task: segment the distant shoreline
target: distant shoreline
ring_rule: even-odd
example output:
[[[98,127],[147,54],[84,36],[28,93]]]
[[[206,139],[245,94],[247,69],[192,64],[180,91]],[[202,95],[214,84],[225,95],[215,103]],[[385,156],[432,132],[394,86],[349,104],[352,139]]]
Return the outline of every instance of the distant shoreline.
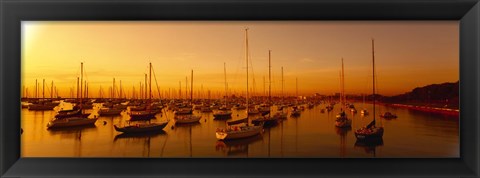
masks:
[[[434,107],[424,106],[411,105],[403,104],[396,104],[384,103],[380,103],[383,105],[409,109],[419,111],[432,113],[436,113],[446,115],[455,116],[459,116],[459,109],[443,108]]]

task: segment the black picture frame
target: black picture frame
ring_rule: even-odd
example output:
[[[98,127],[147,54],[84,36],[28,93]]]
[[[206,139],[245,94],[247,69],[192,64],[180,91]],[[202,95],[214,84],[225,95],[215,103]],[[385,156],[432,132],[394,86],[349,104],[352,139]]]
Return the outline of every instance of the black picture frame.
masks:
[[[409,176],[452,177],[478,177],[480,168],[479,159],[479,118],[479,106],[480,12],[480,3],[476,0],[347,0],[246,0],[242,1],[234,0],[153,0],[118,0],[114,1],[98,0],[83,1],[79,0],[0,0],[1,30],[0,36],[1,44],[0,55],[0,173],[1,177],[24,177],[28,176],[51,177],[84,176],[103,177],[185,176],[190,177],[260,177],[264,176],[279,177],[305,176],[326,177],[398,177]],[[240,20],[460,20],[460,158],[438,159],[359,159],[355,158],[341,159],[292,158],[288,159],[271,158],[251,159],[164,158],[159,159],[141,158],[20,158],[20,88],[21,20]]]

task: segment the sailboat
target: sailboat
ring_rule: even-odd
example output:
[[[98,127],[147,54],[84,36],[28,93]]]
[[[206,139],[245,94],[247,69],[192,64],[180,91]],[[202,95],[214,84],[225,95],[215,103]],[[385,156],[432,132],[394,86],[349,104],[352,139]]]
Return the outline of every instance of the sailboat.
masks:
[[[215,110],[213,114],[215,120],[216,119],[227,119],[231,118],[231,116],[232,112],[228,109],[219,109],[220,110]],[[225,99],[224,97],[225,104],[225,108],[227,108],[227,90],[226,73],[226,65],[224,62],[224,69],[225,87]]]
[[[104,104],[103,106],[98,112],[100,116],[114,116],[121,115],[121,113],[123,110],[123,108],[116,108],[112,106],[114,105],[106,104],[106,105]],[[113,78],[112,96],[113,98],[111,99],[115,99],[115,78]],[[118,106],[124,106],[122,105],[115,105]],[[111,106],[108,106],[109,105]],[[109,107],[106,107],[107,106]]]
[[[55,118],[47,124],[47,128],[51,128],[72,127],[77,126],[94,125],[98,118],[95,115],[94,118],[89,118],[87,117],[91,114],[89,113],[83,113],[82,102],[82,92],[83,86],[81,86],[80,89],[80,104],[78,108],[80,110],[80,114],[76,113],[76,110],[73,110],[72,113],[68,113],[62,114],[66,117],[57,117]],[[83,79],[83,63],[81,63],[81,79],[80,83],[82,83]]]
[[[50,102],[52,101],[52,98],[50,99],[51,101],[46,100],[45,97],[45,79],[43,79],[43,91],[42,89],[43,94],[42,99],[37,102],[35,102],[32,104],[28,105],[28,110],[37,111],[41,111],[52,110],[59,104],[57,103]]]
[[[201,118],[201,116],[196,116],[192,114],[187,114],[189,115],[176,115],[174,116],[175,124],[185,124],[194,123],[198,123]],[[190,92],[191,99],[190,97],[190,102],[193,103],[193,69],[191,72],[191,88]]]
[[[149,120],[154,118],[158,111],[152,109],[150,103],[151,105],[151,95],[152,97],[151,90],[151,81],[152,65],[153,64],[149,63],[150,78],[149,89],[149,99],[146,106],[145,110],[141,110],[139,111],[137,110],[133,111],[132,108],[128,114],[130,115],[130,119],[131,121],[140,120]]]
[[[152,65],[153,64],[149,63],[150,73],[149,80],[150,78],[149,87],[149,95],[147,103],[147,110],[143,111],[131,111],[130,114],[131,117],[130,121],[140,120],[146,120],[149,122],[147,123],[140,123],[133,125],[131,125],[129,121],[129,126],[120,127],[116,125],[114,125],[115,130],[119,132],[128,133],[150,132],[157,131],[161,131],[167,125],[169,121],[165,121],[158,123],[152,123],[151,124],[150,119],[155,118],[155,115],[156,111],[150,110],[151,96],[152,98],[151,89],[151,73]],[[139,113],[134,113],[137,112]]]
[[[348,118],[345,112],[345,101],[344,82],[344,70],[343,57],[342,60],[342,70],[340,75],[341,81],[341,94],[340,98],[341,102],[341,107],[342,105],[341,111],[336,117],[335,126],[338,127],[343,128],[347,128],[351,127],[352,120]]]
[[[375,124],[375,66],[374,45],[374,41],[372,38],[372,53],[373,73],[373,101],[373,120],[370,124],[355,131],[355,135],[357,139],[357,140],[368,141],[372,141],[382,139],[384,131],[384,127],[376,127]]]
[[[296,82],[296,97],[295,102],[296,102],[294,106],[292,107],[291,116],[292,117],[296,118],[300,116],[301,114],[302,109],[301,106],[298,105],[298,82]],[[304,111],[304,108],[303,109]]]
[[[269,126],[277,124],[280,119],[284,119],[287,118],[286,114],[281,111],[277,111],[273,116],[271,115],[270,114],[271,111],[270,106],[272,102],[271,99],[271,56],[271,52],[269,49],[269,100],[268,107],[264,110],[267,111],[268,111],[268,116],[258,117],[253,120],[252,119],[252,123],[258,125],[263,122],[264,124],[264,126]]]
[[[216,130],[216,138],[219,140],[225,140],[238,139],[245,138],[253,136],[260,134],[263,130],[263,124],[255,126],[249,125],[248,122],[248,115],[247,118],[241,120],[242,122],[240,123],[230,122],[230,124],[227,123],[227,128],[219,129]],[[248,29],[249,28],[245,29],[245,34],[246,42],[245,40],[246,48],[246,56],[245,54],[246,62],[246,74],[247,78],[246,85],[247,92],[246,93],[246,105],[248,109],[249,100],[248,89]],[[243,124],[241,125],[237,126],[239,125],[237,124]],[[245,123],[246,120],[246,125]]]

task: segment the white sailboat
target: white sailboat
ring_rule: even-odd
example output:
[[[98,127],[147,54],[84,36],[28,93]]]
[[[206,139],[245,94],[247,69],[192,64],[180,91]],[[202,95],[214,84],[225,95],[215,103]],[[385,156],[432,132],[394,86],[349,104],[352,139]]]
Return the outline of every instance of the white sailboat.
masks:
[[[222,129],[217,129],[216,132],[216,138],[219,140],[225,140],[238,139],[245,138],[253,136],[260,134],[263,130],[263,124],[255,126],[249,125],[248,122],[248,115],[246,119],[242,119],[243,122],[240,123],[230,122],[231,124],[227,123],[227,127]],[[248,109],[249,100],[248,89],[248,29],[245,29],[246,47],[246,62],[247,68],[246,66],[247,82],[246,80],[247,85],[246,90],[247,88],[246,97],[246,105]],[[246,120],[247,123],[245,125],[245,120]]]
[[[81,86],[80,89],[80,110],[81,114],[63,118],[55,118],[47,124],[47,128],[55,128],[70,127],[79,126],[94,125],[98,118],[95,115],[94,118],[89,118],[87,117],[91,114],[87,114],[83,113],[82,102],[82,92],[83,86]],[[83,63],[81,63],[81,82],[79,83],[82,83],[83,79]]]
[[[352,120],[348,118],[346,113],[345,112],[345,100],[344,81],[344,70],[343,57],[342,59],[342,68],[340,76],[341,80],[341,94],[340,98],[341,100],[341,111],[336,117],[335,126],[338,127],[343,128],[347,128],[351,127]]]
[[[196,116],[192,114],[184,115],[179,115],[177,114],[174,116],[175,124],[185,124],[194,123],[198,123],[201,118],[201,116]],[[191,95],[190,101],[192,105],[193,101],[193,69],[191,72],[191,84],[190,97]]]
[[[271,52],[269,49],[269,94],[268,107],[264,107],[266,108],[265,111],[268,111],[268,116],[260,117],[255,118],[255,119],[251,122],[257,125],[261,124],[259,123],[264,123],[265,126],[269,126],[277,124],[280,119],[285,119],[287,118],[287,114],[282,111],[277,111],[273,116],[269,113],[271,113],[271,103],[272,105],[271,96]]]
[[[227,119],[231,118],[231,115],[232,113],[230,109],[219,109],[214,111],[213,115],[215,119]],[[227,108],[227,90],[226,73],[226,65],[224,62],[224,69],[225,87],[225,99],[224,97],[225,104],[224,102],[224,107]]]

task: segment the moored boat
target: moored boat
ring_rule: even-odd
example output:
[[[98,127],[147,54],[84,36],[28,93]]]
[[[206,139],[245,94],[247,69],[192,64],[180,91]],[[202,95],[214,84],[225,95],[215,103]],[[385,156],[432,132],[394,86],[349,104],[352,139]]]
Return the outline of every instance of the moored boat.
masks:
[[[216,134],[216,138],[219,140],[228,140],[246,138],[254,136],[260,134],[263,130],[263,125],[256,126],[246,125],[242,125],[238,126],[234,125],[235,126],[228,126],[227,128],[223,129],[217,129]]]
[[[94,118],[89,118],[87,117],[91,114],[89,113],[83,113],[82,97],[82,93],[83,87],[81,84],[80,89],[80,103],[77,109],[76,105],[74,108],[75,109],[70,112],[69,111],[63,112],[57,117],[55,118],[46,125],[48,129],[52,128],[71,127],[81,126],[94,125],[98,118],[95,115]],[[81,63],[81,78],[80,83],[84,82],[83,81],[83,63]]]
[[[159,131],[163,130],[163,129],[168,123],[168,121],[164,122],[158,123],[142,123],[131,125],[126,126],[122,127],[117,127],[119,126],[114,125],[114,127],[117,132],[130,133],[152,132]]]
[[[91,118],[80,116],[76,117],[71,117],[59,119],[55,119],[49,122],[47,125],[48,128],[55,128],[68,127],[83,126],[90,125],[94,125],[98,118]]]
[[[297,108],[299,107],[293,106],[295,107],[292,107],[291,115],[289,116],[294,117],[299,117],[301,115],[301,111]]]
[[[38,111],[53,110],[56,106],[57,105],[43,104],[32,104],[28,106],[28,108],[29,110]]]
[[[361,115],[365,115],[364,116],[369,114],[369,112],[365,109],[363,109],[360,111]]]
[[[342,69],[340,74],[341,92],[340,100],[341,106],[341,112],[338,114],[337,114],[335,122],[335,126],[341,128],[350,128],[351,126],[352,120],[348,118],[345,112],[345,106],[348,105],[344,102],[346,102],[346,98],[344,90],[344,68],[343,57],[342,60]],[[349,105],[349,109],[354,107],[350,107],[354,105]]]
[[[348,118],[344,111],[343,111],[336,116],[335,125],[336,127],[345,128],[351,127],[352,120]]]
[[[174,117],[175,123],[176,124],[184,124],[195,123],[199,122],[199,121],[201,118],[201,116],[189,115],[178,115],[180,116],[176,116]]]
[[[113,116],[120,115],[123,110],[122,109],[112,108],[100,108],[100,110],[98,112],[100,116]]]
[[[389,112],[385,112],[385,113],[380,115],[380,117],[387,119],[392,119],[397,118],[397,115],[393,114]]]
[[[225,140],[238,139],[250,137],[260,134],[263,130],[263,124],[257,126],[253,126],[248,124],[248,116],[247,118],[240,120],[242,122],[237,124],[236,121],[227,122],[227,128],[223,128],[223,129],[218,128],[216,131],[216,138],[219,140]],[[246,47],[246,56],[245,54],[246,61],[246,74],[247,78],[246,85],[246,107],[249,108],[249,103],[248,82],[248,29],[245,29]]]
[[[216,110],[216,112],[215,110],[213,114],[214,118],[215,119],[227,119],[231,118],[232,113],[231,111],[221,110]]]
[[[64,118],[76,116],[80,116],[82,115],[81,111],[82,111],[80,108],[76,107],[72,108],[74,109],[68,110],[62,110],[58,111],[58,112],[55,116],[55,118]],[[86,117],[91,114],[88,114],[84,117]]]
[[[372,52],[373,74],[373,80],[372,78],[373,84],[373,121],[369,124],[366,126],[356,130],[355,132],[355,136],[357,140],[366,141],[372,141],[381,140],[383,136],[384,131],[384,127],[376,127],[375,112],[375,68],[374,47],[374,42],[372,39]]]

